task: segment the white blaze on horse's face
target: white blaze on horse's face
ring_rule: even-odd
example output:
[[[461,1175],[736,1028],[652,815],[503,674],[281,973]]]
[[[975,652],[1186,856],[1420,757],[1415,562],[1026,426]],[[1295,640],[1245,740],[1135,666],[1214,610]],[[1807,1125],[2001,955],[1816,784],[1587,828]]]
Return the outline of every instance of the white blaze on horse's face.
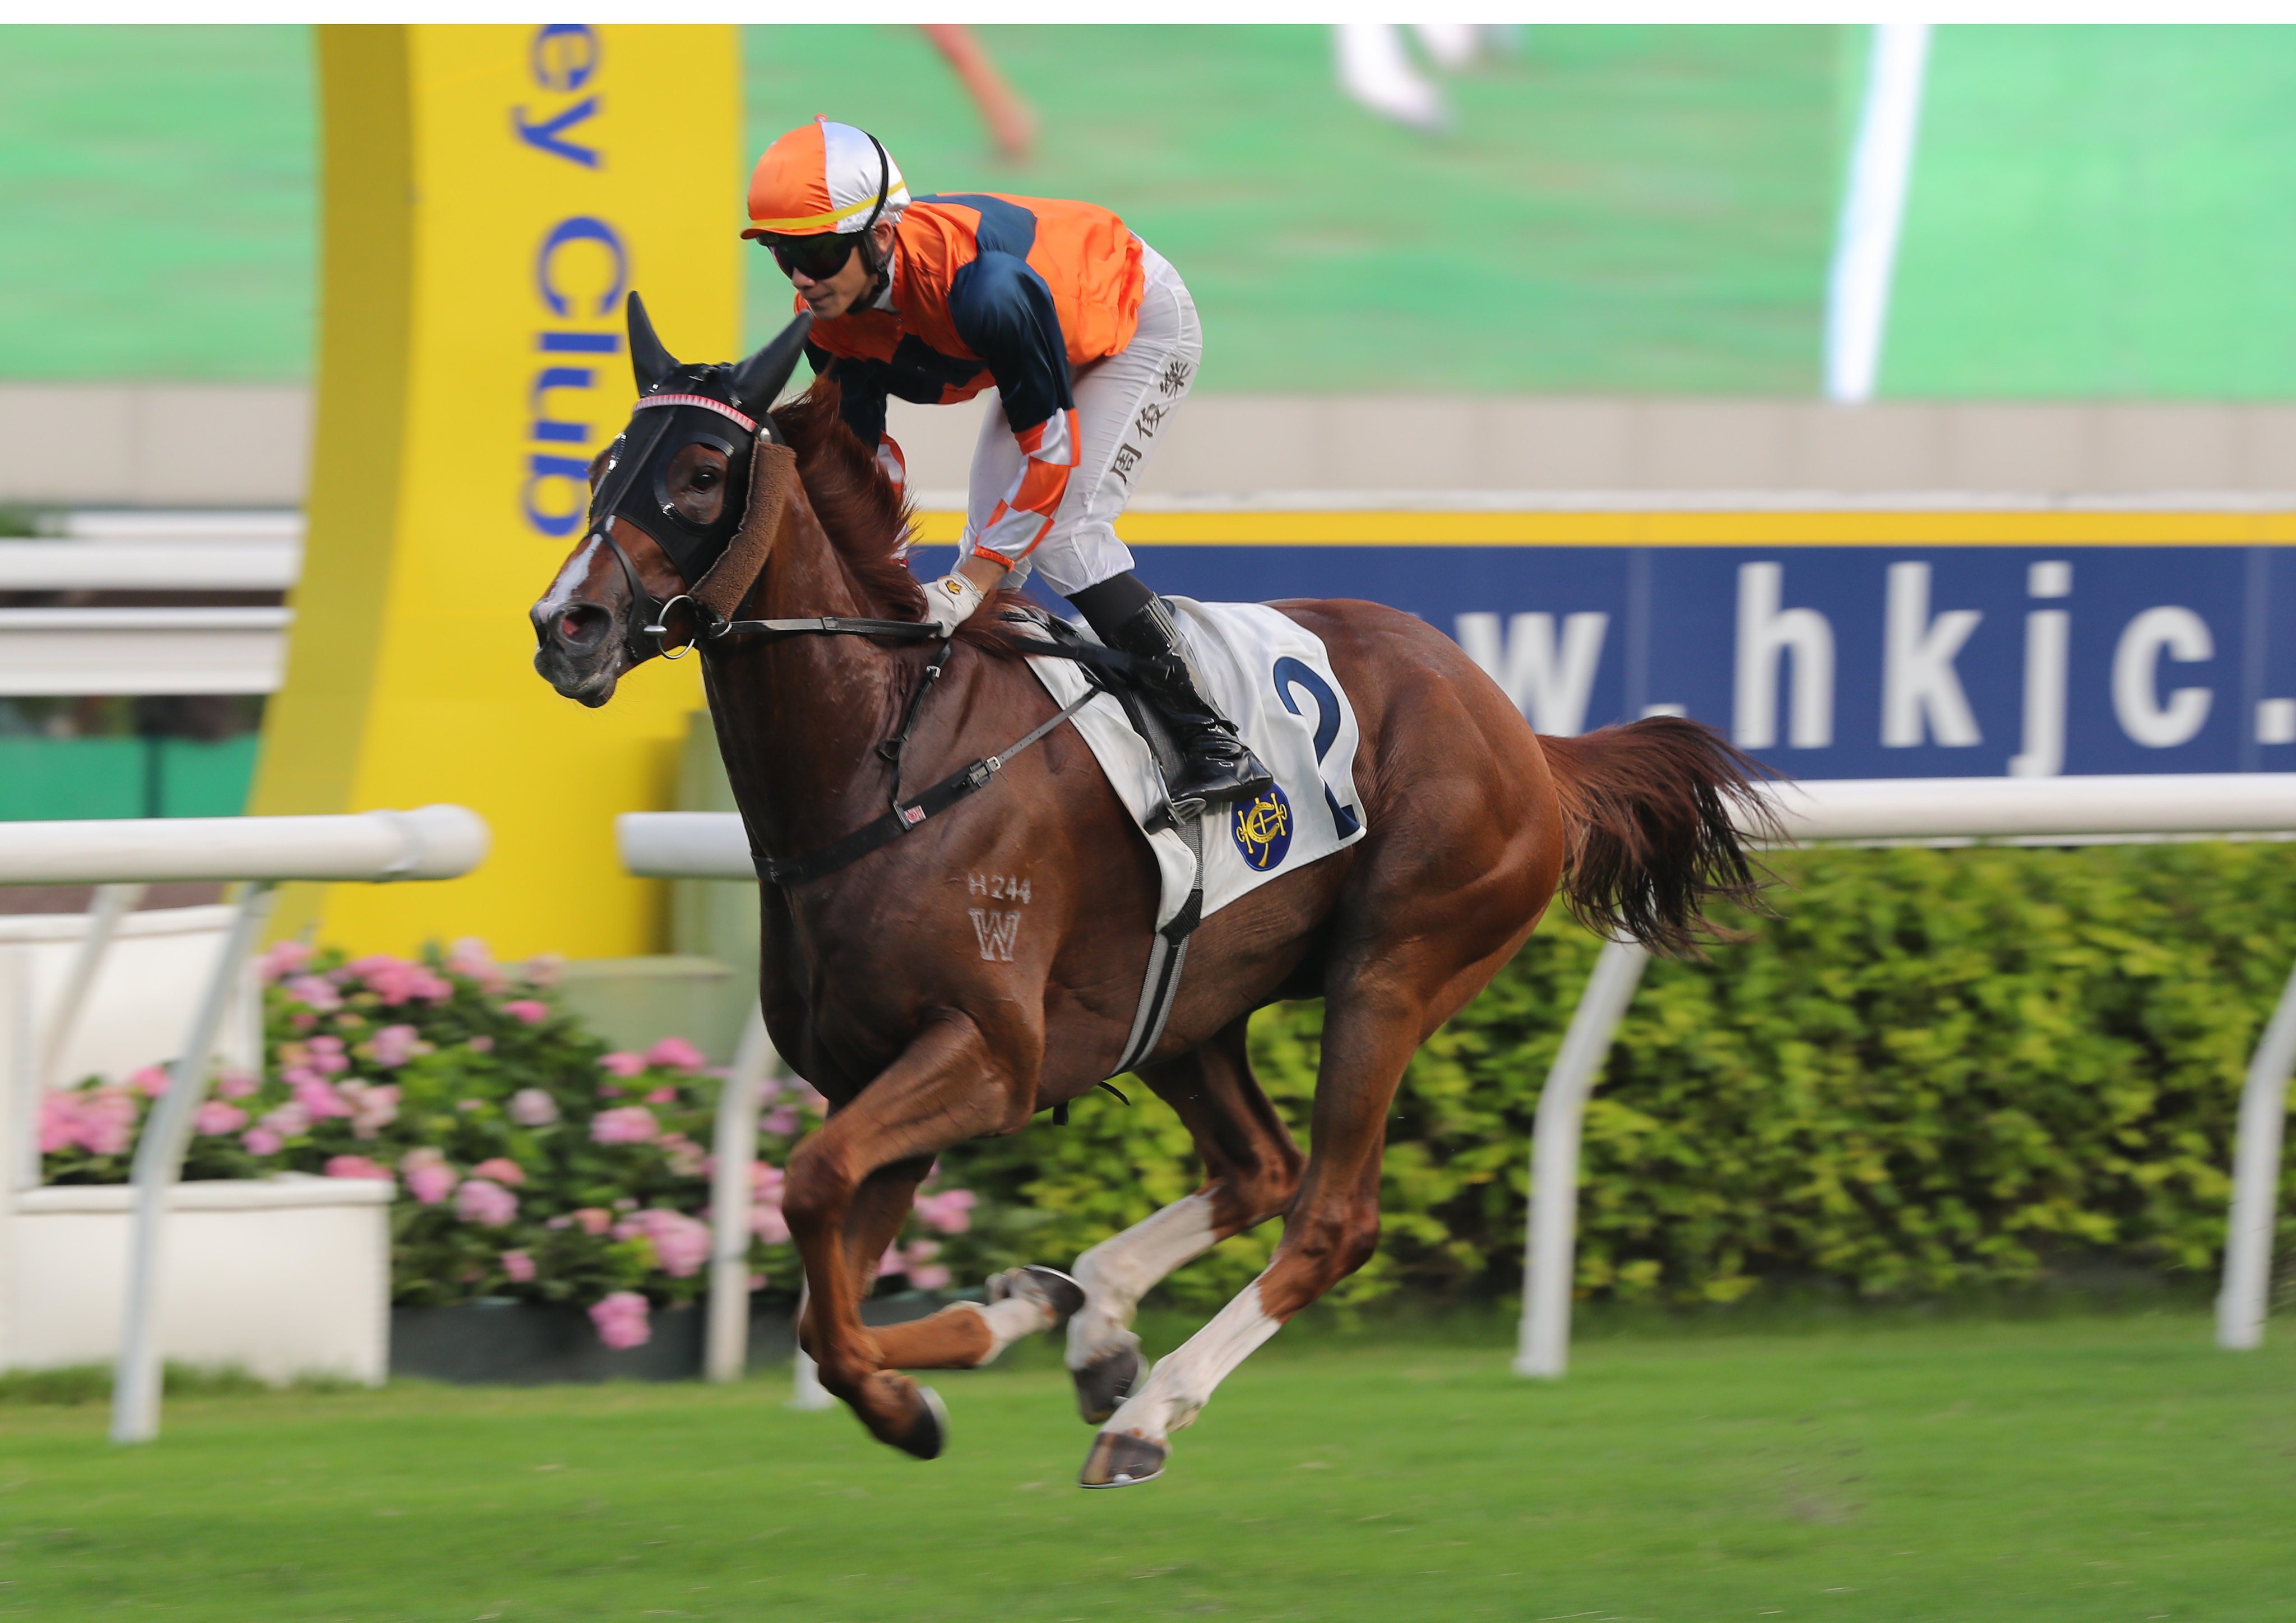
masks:
[[[594,709],[609,701],[628,661],[619,623],[621,610],[585,590],[606,550],[594,531],[569,557],[545,593],[529,612],[537,635],[536,669],[558,693]]]

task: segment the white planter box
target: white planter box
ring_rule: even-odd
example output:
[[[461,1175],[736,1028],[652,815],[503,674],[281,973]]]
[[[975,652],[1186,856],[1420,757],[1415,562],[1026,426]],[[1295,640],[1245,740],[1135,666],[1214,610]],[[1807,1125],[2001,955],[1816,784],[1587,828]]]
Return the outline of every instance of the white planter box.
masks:
[[[201,1181],[177,1185],[165,1225],[158,1318],[163,1357],[203,1365],[233,1365],[273,1382],[324,1373],[380,1385],[389,1372],[390,1182],[290,1176],[258,1181]],[[12,1287],[0,1306],[0,1366],[34,1368],[113,1361],[119,1350],[132,1190],[126,1185],[62,1185],[19,1192],[4,1231],[12,1256]]]

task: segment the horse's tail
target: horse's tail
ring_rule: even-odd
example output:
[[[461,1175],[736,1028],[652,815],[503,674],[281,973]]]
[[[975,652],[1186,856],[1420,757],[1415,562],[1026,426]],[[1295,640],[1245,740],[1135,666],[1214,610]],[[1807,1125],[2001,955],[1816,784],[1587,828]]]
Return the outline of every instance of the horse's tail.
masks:
[[[1566,852],[1562,889],[1573,916],[1608,938],[1623,933],[1662,955],[1693,953],[1702,939],[1730,939],[1702,916],[1705,905],[1718,896],[1758,909],[1766,875],[1748,853],[1751,840],[1776,833],[1775,824],[1755,785],[1768,771],[1707,724],[1677,717],[1655,717],[1571,738],[1542,736],[1539,741],[1556,783],[1565,825]]]

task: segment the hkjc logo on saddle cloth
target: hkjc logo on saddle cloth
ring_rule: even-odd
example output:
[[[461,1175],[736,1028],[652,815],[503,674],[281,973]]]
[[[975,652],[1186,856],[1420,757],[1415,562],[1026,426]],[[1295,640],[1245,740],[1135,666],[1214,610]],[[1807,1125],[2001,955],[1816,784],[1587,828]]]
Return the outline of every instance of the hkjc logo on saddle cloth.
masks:
[[[1255,870],[1268,871],[1283,864],[1292,842],[1292,816],[1290,802],[1280,785],[1273,785],[1265,792],[1248,803],[1235,805],[1231,811],[1231,832],[1238,849]]]

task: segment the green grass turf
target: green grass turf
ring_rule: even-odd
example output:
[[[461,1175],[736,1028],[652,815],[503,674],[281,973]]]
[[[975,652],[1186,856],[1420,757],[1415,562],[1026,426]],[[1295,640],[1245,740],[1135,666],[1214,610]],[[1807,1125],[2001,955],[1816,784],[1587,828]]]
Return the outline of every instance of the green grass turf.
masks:
[[[2286,112],[2296,94],[2296,31],[2284,28],[1985,28],[1938,30],[1881,382],[1885,395],[2274,398],[2296,390],[2296,215],[2284,202],[2296,191],[2296,131]]]
[[[1281,1338],[1226,1385],[1156,1484],[1089,1496],[1070,1486],[1087,1437],[1041,1351],[1028,1368],[937,1378],[955,1416],[953,1452],[921,1465],[869,1443],[848,1415],[786,1413],[779,1381],[736,1388],[452,1389],[402,1385],[374,1394],[193,1398],[172,1402],[157,1447],[126,1452],[105,1444],[99,1408],[0,1410],[0,1617],[262,1620],[496,1619],[1090,1619],[1213,1616],[1339,1620],[1477,1618],[2107,1620],[2285,1619],[2296,1582],[2286,1509],[2296,1481],[2296,1361],[2287,1343],[2243,1357],[2213,1351],[2203,1317],[2183,1311],[2150,1316],[1834,1330],[1795,1335],[1594,1340],[1559,1386],[1512,1378],[1502,1347]]]

